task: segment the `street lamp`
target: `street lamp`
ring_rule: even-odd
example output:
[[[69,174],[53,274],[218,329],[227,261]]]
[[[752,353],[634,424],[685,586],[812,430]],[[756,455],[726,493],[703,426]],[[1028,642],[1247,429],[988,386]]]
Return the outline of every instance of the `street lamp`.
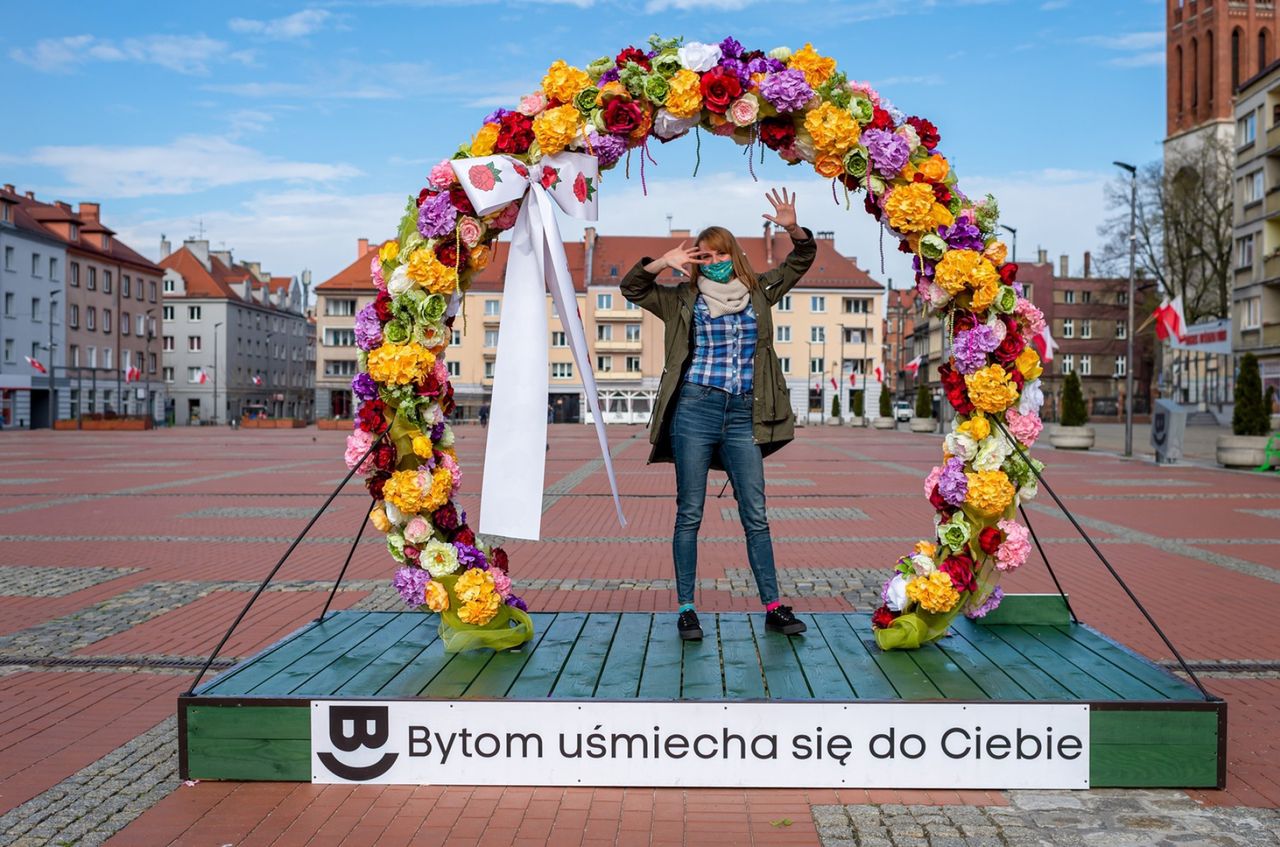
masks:
[[[218,373],[218,331],[223,325],[222,321],[214,324],[213,353],[213,366],[214,370],[213,393],[213,422],[216,427],[218,421],[218,399],[217,395]]]
[[[144,371],[146,375],[146,385],[145,389],[146,401],[146,413],[154,422],[154,404],[150,387],[150,367],[151,343],[154,336],[154,318],[152,317],[155,307],[145,309],[146,331],[146,361],[144,361]]]
[[[58,302],[56,295],[51,295],[50,302],[49,325],[49,367],[48,378],[50,401],[50,429],[54,428],[52,422],[56,420],[58,410],[55,379],[56,375],[56,359],[54,339],[54,326],[55,310]]]
[[[1004,224],[1000,224],[1001,228],[1012,234],[1012,262],[1017,263],[1017,253],[1016,249],[1017,241],[1017,229]]]
[[[1129,173],[1131,186],[1129,238],[1128,322],[1126,329],[1126,363],[1125,384],[1126,388],[1124,456],[1128,457],[1132,456],[1133,425],[1133,396],[1134,384],[1133,377],[1134,363],[1135,279],[1136,245],[1136,166],[1115,160],[1114,164]]]

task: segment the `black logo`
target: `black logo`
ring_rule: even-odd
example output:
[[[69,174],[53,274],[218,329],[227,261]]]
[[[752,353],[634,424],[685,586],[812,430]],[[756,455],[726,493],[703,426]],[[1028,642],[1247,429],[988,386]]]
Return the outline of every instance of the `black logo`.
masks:
[[[389,709],[384,706],[329,706],[329,731],[330,741],[335,748],[344,752],[354,752],[362,747],[377,750],[386,744],[389,736]],[[332,752],[319,752],[318,757],[331,773],[346,780],[357,781],[368,781],[385,774],[392,766],[398,757],[397,753],[387,753],[377,762],[364,766],[352,766],[341,762]],[[350,737],[344,731],[344,724],[351,721],[352,727]]]

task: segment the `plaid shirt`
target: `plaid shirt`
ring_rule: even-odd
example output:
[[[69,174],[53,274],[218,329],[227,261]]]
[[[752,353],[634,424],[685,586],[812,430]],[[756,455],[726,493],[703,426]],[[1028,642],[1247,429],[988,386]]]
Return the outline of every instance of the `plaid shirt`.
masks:
[[[731,394],[747,394],[753,390],[753,357],[757,343],[758,321],[750,301],[743,311],[712,318],[702,296],[695,300],[695,343],[692,361],[685,378],[690,383],[717,388]]]

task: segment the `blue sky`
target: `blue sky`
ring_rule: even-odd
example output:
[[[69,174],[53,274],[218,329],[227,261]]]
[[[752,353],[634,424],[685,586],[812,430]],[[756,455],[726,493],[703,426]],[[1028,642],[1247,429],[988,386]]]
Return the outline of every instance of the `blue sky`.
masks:
[[[7,129],[0,138],[0,178],[47,200],[101,200],[106,221],[136,248],[155,258],[161,232],[176,242],[197,232],[280,275],[310,268],[321,281],[354,259],[356,237],[382,238],[391,232],[406,196],[420,188],[426,170],[473,133],[486,113],[536,88],[547,65],[558,57],[578,65],[645,40],[652,32],[712,42],[733,34],[749,49],[812,43],[854,79],[869,80],[902,110],[934,120],[966,194],[996,193],[1006,223],[1017,228],[1020,259],[1033,258],[1036,246],[1071,255],[1073,269],[1096,243],[1104,183],[1113,176],[1112,159],[1145,162],[1159,158],[1164,126],[1164,6],[1154,0],[857,0],[841,3],[734,0],[663,0],[489,3],[392,1],[376,3],[10,3],[0,41]],[[836,232],[837,246],[878,277],[903,285],[909,272],[892,254],[881,273],[876,226],[857,206],[847,212],[810,169],[789,168],[769,154],[754,183],[737,146],[704,136],[699,176],[691,179],[696,146],[690,137],[655,148],[643,197],[634,157],[629,182],[619,167],[603,180],[598,228],[604,233],[662,234],[667,228],[727,224],[743,235],[756,233],[768,184],[796,187],[802,224]],[[566,222],[568,238],[581,231]]]

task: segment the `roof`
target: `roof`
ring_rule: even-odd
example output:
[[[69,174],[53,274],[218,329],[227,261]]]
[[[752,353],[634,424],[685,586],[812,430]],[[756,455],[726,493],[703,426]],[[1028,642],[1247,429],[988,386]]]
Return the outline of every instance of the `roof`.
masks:
[[[267,308],[276,308],[274,303],[269,300],[265,303],[240,296],[232,285],[247,282],[252,291],[266,290],[273,295],[282,288],[287,291],[287,285],[293,281],[291,277],[271,277],[269,283],[262,283],[244,266],[234,264],[229,266],[216,256],[210,254],[207,268],[190,248],[185,245],[161,260],[160,266],[174,271],[182,276],[185,282],[185,295],[168,294],[165,299],[182,298],[214,298],[248,302]]]
[[[377,253],[379,245],[373,245],[349,265],[332,277],[316,286],[316,291],[328,293],[335,291],[373,291],[375,287],[372,282],[371,263],[371,255]]]
[[[0,189],[0,196],[16,205],[14,209],[15,224],[20,228],[60,242],[69,250],[87,254],[99,260],[127,264],[159,275],[161,268],[116,238],[110,236],[107,248],[89,239],[85,235],[114,235],[114,231],[103,225],[98,218],[80,215],[64,204],[48,204],[10,190],[7,186]],[[75,224],[79,230],[75,239],[59,231],[59,224]]]

